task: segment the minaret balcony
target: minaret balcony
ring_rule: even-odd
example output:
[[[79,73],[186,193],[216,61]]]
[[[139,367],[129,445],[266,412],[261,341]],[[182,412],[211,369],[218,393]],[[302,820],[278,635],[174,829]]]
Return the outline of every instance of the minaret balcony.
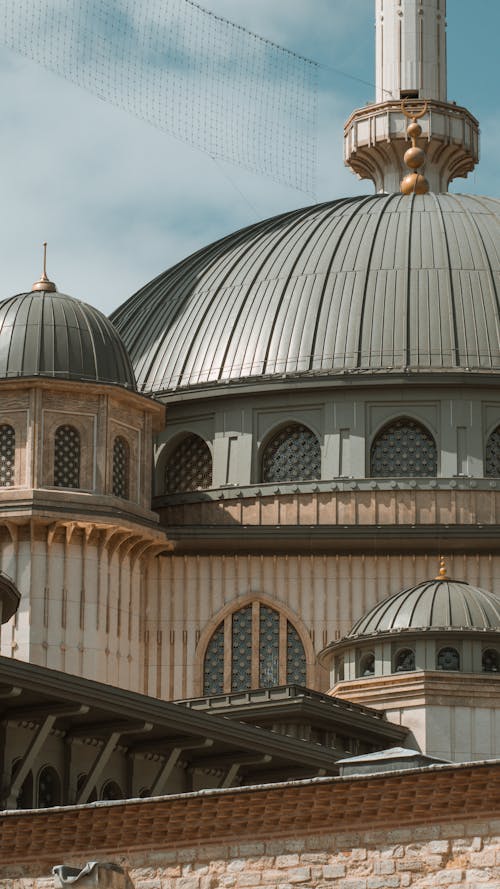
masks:
[[[374,182],[377,193],[399,193],[401,180],[408,172],[403,158],[410,142],[407,133],[408,121],[398,100],[376,104],[371,104],[355,111],[347,121],[344,131],[344,161],[360,179],[369,179]],[[473,170],[479,159],[479,123],[466,109],[451,103],[428,100],[426,116],[420,121],[423,131],[420,142],[426,153],[425,175],[429,183],[431,193],[446,193],[450,182],[456,178],[465,178]],[[422,108],[423,99],[415,104]],[[411,112],[411,101],[407,107]]]

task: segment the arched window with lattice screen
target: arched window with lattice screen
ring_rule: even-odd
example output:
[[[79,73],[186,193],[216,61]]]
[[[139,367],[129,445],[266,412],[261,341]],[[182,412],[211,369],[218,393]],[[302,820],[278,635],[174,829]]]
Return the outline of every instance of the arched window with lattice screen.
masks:
[[[203,674],[203,694],[208,695],[240,691],[253,688],[266,688],[288,684],[307,685],[307,666],[305,650],[297,629],[281,612],[256,600],[227,615],[211,636],[205,651]]]
[[[432,477],[437,475],[437,450],[435,441],[431,433],[421,424],[411,418],[401,418],[392,422],[382,429],[375,439],[371,447],[370,464],[370,476],[375,478],[380,477]]]
[[[54,485],[58,487],[69,488],[80,488],[80,458],[81,448],[79,431],[70,425],[63,425],[58,427],[55,433],[54,450]]]
[[[15,482],[15,448],[16,440],[14,427],[5,423],[0,426],[0,487],[14,486]]]
[[[113,448],[112,487],[112,492],[114,496],[124,499],[128,499],[130,485],[129,481],[130,471],[130,452],[128,443],[122,436],[118,436],[114,439]]]
[[[500,477],[500,426],[497,426],[490,435],[487,441],[486,448],[485,471],[485,476],[490,477]]]
[[[212,485],[212,457],[209,447],[203,439],[193,433],[184,437],[171,454],[166,464],[165,471],[165,492],[169,494],[209,489]]]
[[[310,429],[303,425],[295,423],[290,423],[281,429],[269,440],[264,449],[261,461],[261,482],[266,483],[275,483],[293,481],[304,481],[317,479],[321,478],[321,450],[318,438]]]

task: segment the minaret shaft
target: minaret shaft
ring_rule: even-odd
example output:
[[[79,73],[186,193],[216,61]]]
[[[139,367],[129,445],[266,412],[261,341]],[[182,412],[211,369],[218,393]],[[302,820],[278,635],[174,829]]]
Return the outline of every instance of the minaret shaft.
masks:
[[[430,99],[443,102],[447,100],[446,29],[446,0],[376,0],[376,102],[381,103],[391,99],[398,100],[406,97]]]

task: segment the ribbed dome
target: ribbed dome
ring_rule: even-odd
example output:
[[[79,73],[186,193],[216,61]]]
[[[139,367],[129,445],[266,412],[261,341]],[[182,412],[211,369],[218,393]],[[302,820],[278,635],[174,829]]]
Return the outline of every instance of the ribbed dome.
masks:
[[[56,292],[40,291],[19,294],[0,302],[0,378],[38,376],[118,384],[132,389],[136,388],[132,366],[124,345],[112,323],[96,309],[69,296]]]
[[[500,599],[491,593],[461,581],[446,579],[427,581],[391,596],[379,603],[355,624],[347,637],[367,636],[397,630],[440,628],[469,628],[481,630],[493,629],[500,630]]]
[[[442,194],[406,197],[394,194],[336,201],[285,214],[240,231],[194,254],[141,289],[111,316],[130,353],[140,389],[157,393],[181,387],[274,375],[399,372],[408,368],[421,371],[500,370],[500,200]]]

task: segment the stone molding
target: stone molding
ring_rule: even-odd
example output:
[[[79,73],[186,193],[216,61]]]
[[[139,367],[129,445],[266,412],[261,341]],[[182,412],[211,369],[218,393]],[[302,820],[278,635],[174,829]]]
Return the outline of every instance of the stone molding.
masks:
[[[500,674],[446,673],[439,671],[416,671],[412,673],[403,673],[338,682],[329,693],[336,698],[357,703],[369,707],[382,707],[386,709],[446,705],[450,706],[500,709]]]

